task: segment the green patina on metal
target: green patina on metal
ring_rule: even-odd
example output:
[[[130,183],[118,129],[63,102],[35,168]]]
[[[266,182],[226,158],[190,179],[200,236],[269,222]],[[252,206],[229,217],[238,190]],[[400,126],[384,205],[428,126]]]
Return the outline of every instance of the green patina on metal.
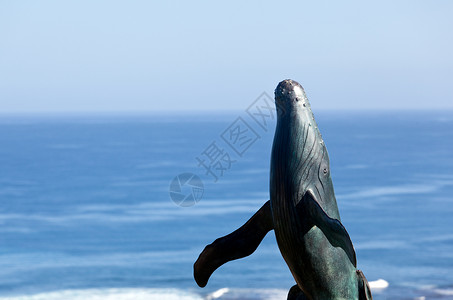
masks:
[[[287,299],[372,299],[368,283],[363,273],[356,268],[356,255],[349,236],[341,221],[331,178],[328,153],[316,123],[307,98],[301,85],[293,80],[285,80],[279,83],[275,91],[275,100],[278,116],[272,151],[270,174],[270,199],[240,228],[228,235],[216,240],[205,248],[194,265],[194,278],[199,286],[204,287],[212,273],[224,263],[250,255],[254,252],[269,230],[274,230],[279,248],[297,284],[290,289]]]

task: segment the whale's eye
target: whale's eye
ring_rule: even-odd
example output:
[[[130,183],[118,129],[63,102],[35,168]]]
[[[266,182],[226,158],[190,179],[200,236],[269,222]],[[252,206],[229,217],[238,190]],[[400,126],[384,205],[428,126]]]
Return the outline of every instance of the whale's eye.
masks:
[[[324,167],[323,170],[323,174],[326,175],[327,175],[328,171],[327,167]]]

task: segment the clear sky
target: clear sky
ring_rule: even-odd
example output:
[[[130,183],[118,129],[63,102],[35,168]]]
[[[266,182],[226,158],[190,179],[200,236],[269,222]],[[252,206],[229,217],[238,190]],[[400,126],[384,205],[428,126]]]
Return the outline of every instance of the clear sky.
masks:
[[[304,87],[314,109],[426,109],[453,109],[453,0],[419,1],[296,1],[292,2],[262,1],[11,1],[0,1],[0,113],[16,112],[153,112],[167,110],[243,110],[263,91],[271,94],[279,81],[290,78],[300,82]]]

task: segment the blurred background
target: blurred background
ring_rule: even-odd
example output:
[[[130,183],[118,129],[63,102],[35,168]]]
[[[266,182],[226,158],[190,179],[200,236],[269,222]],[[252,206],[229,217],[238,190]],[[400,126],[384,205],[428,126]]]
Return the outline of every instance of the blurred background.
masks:
[[[294,283],[276,245],[275,236],[270,232],[253,256],[227,264],[216,271],[205,289],[198,288],[192,276],[192,265],[205,245],[239,227],[268,199],[269,162],[275,122],[272,99],[275,86],[283,79],[292,78],[304,86],[330,154],[332,176],[343,223],[349,232],[356,249],[359,267],[371,282],[383,278],[389,287],[372,290],[375,299],[453,299],[453,224],[451,218],[453,211],[453,60],[452,1],[382,1],[378,3],[289,1],[283,4],[269,1],[232,2],[134,1],[2,1],[0,11],[0,299],[286,299],[286,293]],[[214,146],[230,159],[224,170],[214,169],[215,176],[199,162]],[[241,149],[235,148],[226,137],[229,130],[239,124],[248,128],[252,142]],[[169,194],[177,181],[181,186],[180,196],[195,195],[184,207]],[[197,178],[195,182],[180,183],[182,178]],[[259,106],[267,116],[256,114]]]

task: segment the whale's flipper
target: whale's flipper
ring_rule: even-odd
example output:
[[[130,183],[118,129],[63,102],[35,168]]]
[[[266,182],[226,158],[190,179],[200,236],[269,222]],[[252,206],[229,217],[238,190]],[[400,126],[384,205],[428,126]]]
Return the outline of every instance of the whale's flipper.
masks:
[[[287,300],[308,300],[308,299],[298,285],[294,285],[290,290],[287,297]]]
[[[229,261],[245,257],[253,253],[259,245],[267,233],[273,229],[272,210],[271,212],[270,201],[267,201],[245,224],[235,231],[223,237],[217,239],[211,244],[205,247],[194,265],[194,277],[197,283],[200,287],[204,287],[207,283],[210,276],[220,266]]]
[[[314,198],[310,191],[307,191],[300,202],[295,206],[301,215],[309,215],[312,219],[313,223],[322,231],[329,241],[334,247],[341,247],[345,251],[354,267],[357,267],[356,254],[352,242],[347,231],[340,221],[336,219],[330,218]]]
[[[373,299],[371,294],[370,287],[367,280],[362,272],[363,271],[357,270],[356,273],[358,278],[359,296],[359,300],[371,300]]]

